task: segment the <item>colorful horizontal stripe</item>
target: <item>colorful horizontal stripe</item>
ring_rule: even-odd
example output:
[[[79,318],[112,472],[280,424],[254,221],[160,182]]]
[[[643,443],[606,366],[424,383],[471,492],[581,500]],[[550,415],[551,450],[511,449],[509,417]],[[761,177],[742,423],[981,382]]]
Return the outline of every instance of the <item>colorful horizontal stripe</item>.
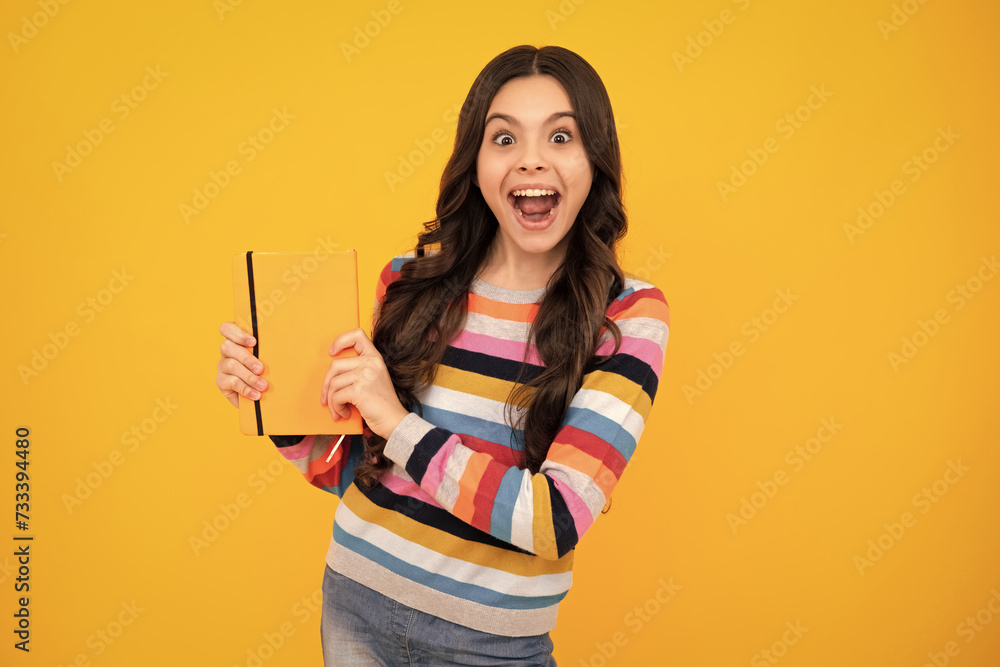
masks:
[[[450,343],[432,384],[417,396],[423,411],[410,413],[395,430],[384,451],[393,464],[376,485],[366,491],[350,483],[363,440],[353,435],[349,447],[326,464],[329,435],[274,441],[314,485],[341,496],[327,561],[332,568],[397,600],[436,615],[489,633],[515,635],[540,634],[553,629],[558,605],[571,586],[574,548],[606,505],[637,447],[659,384],[669,329],[669,307],[660,290],[630,276],[620,295],[611,302],[606,314],[622,331],[619,347],[606,331],[537,474],[524,470],[523,432],[516,427],[524,413],[506,406],[517,383],[536,376],[545,367],[527,338],[543,292],[516,292],[477,282],[471,288],[465,327]],[[411,256],[395,257],[381,273],[376,290],[376,305]]]

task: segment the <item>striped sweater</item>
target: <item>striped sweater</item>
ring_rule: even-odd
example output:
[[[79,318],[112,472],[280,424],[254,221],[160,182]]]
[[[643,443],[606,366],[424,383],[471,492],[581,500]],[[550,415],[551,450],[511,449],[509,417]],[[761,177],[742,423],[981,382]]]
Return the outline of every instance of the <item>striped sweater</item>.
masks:
[[[471,286],[465,327],[449,345],[431,386],[418,395],[423,416],[411,411],[388,438],[384,453],[394,464],[369,491],[353,483],[353,471],[363,447],[362,435],[346,437],[329,462],[325,461],[339,436],[271,436],[281,453],[298,467],[311,484],[340,497],[326,563],[334,570],[404,604],[470,628],[506,636],[540,635],[555,628],[558,605],[570,589],[575,545],[604,508],[635,449],[646,422],[658,384],[669,331],[669,306],[658,288],[631,277],[606,312],[623,333],[619,352],[603,364],[590,365],[537,475],[524,469],[523,432],[508,425],[504,405],[525,358],[535,373],[543,365],[533,345],[526,351],[529,328],[545,290],[513,291],[477,281]],[[378,303],[411,255],[393,258],[380,275],[376,297]],[[607,333],[595,353],[605,355],[612,353],[614,341]]]

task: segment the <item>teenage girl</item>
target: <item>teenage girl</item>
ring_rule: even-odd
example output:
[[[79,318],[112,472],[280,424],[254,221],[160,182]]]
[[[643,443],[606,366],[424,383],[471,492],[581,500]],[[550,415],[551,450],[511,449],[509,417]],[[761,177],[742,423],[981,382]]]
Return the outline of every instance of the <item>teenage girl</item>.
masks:
[[[556,625],[557,607],[570,589],[574,547],[608,503],[644,429],[661,373],[669,325],[668,304],[657,287],[622,273],[615,248],[627,229],[621,193],[621,158],[611,105],[601,78],[583,58],[564,48],[519,46],[498,55],[477,76],[461,110],[453,152],[442,177],[435,217],[418,236],[414,252],[390,260],[378,279],[372,339],[358,328],[333,340],[330,354],[353,347],[358,357],[333,360],[316,398],[330,409],[332,433],[353,403],[365,421],[366,435],[341,439],[336,435],[270,436],[313,485],[339,496],[323,584],[322,644],[326,664],[439,665],[555,665],[549,633]],[[216,385],[235,406],[239,395],[256,400],[268,387],[261,363],[242,347],[255,343],[249,333],[226,321]]]

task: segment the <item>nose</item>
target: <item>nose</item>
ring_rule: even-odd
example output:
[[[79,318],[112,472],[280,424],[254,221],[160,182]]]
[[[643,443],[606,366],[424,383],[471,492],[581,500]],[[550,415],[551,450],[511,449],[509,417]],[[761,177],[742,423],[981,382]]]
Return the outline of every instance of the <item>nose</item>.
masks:
[[[520,156],[519,161],[518,171],[522,173],[533,171],[543,171],[547,166],[547,162],[543,155],[543,153],[535,141],[527,141],[521,144],[524,148]]]

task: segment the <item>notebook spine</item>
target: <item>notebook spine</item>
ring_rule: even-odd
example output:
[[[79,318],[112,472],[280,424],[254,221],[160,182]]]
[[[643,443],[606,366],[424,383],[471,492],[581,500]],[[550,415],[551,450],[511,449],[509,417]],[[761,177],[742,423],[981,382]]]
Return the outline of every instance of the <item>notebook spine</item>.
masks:
[[[257,316],[254,281],[252,257],[253,251],[247,251],[246,256],[248,281],[249,289],[249,294],[252,334],[255,342],[253,350],[253,354],[255,358],[259,359],[259,350],[260,340],[257,320]],[[254,401],[257,430],[257,435],[260,436],[264,435],[260,402],[259,399]]]

